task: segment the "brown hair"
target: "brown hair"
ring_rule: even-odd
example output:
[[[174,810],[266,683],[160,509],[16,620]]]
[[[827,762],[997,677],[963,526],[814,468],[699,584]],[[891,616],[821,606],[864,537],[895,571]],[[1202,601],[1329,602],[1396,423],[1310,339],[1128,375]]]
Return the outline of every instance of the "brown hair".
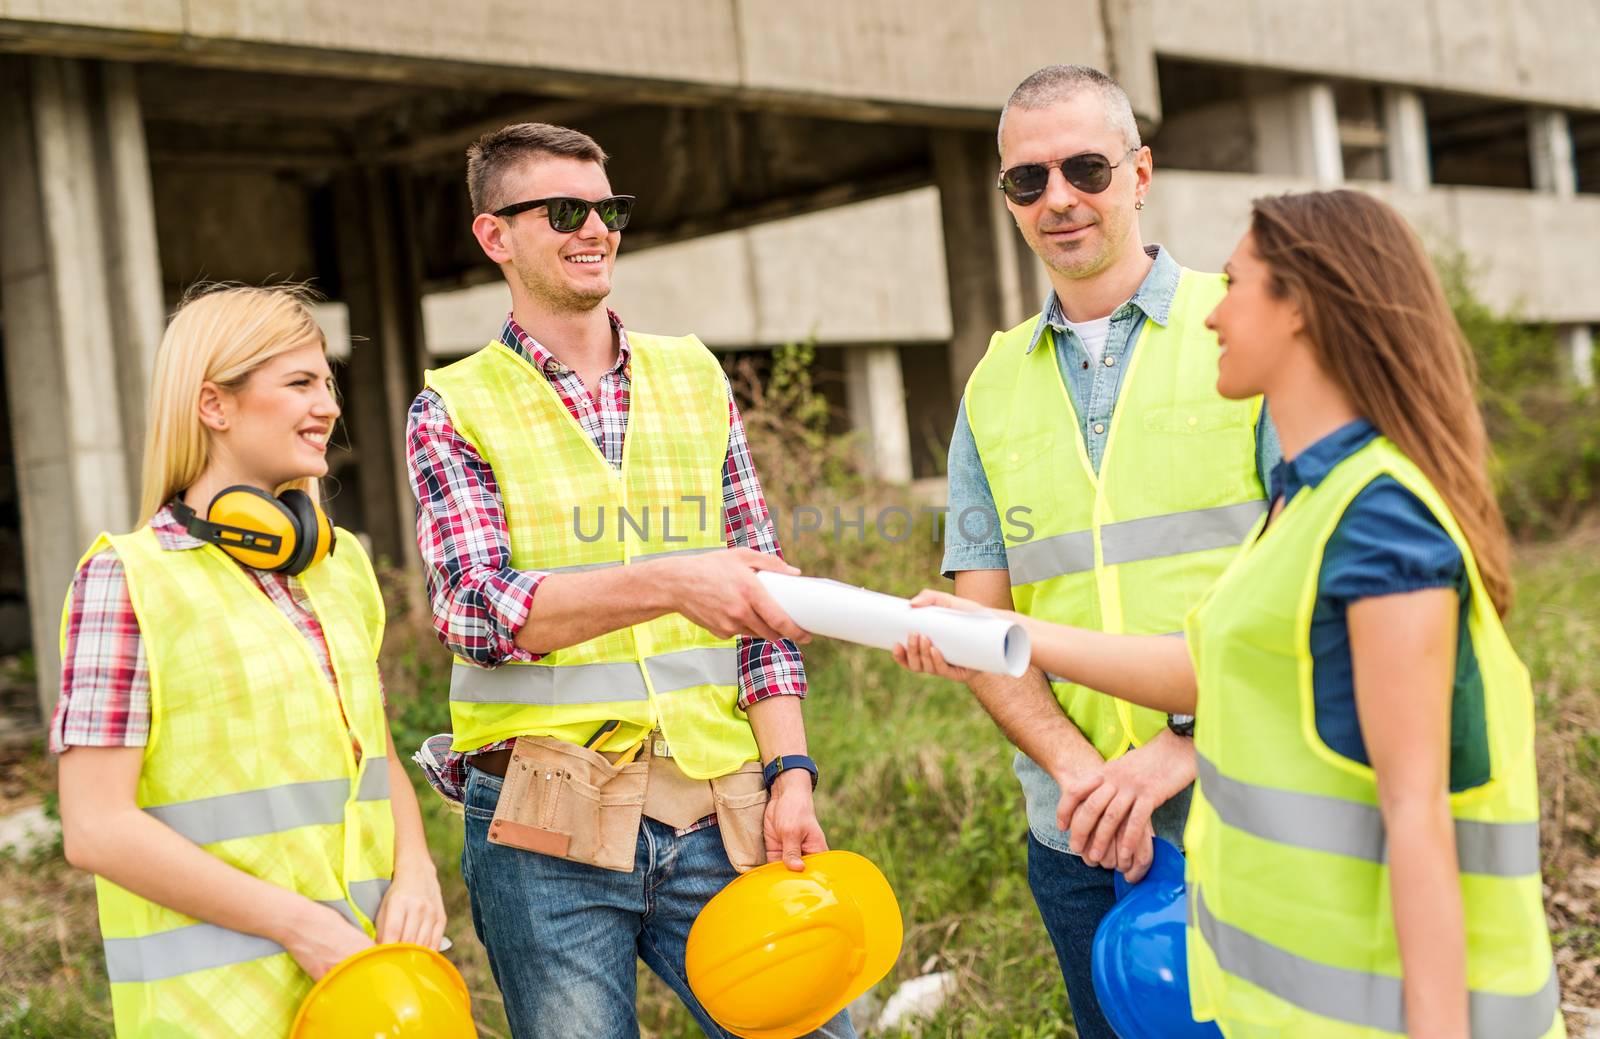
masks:
[[[500,183],[503,173],[530,157],[565,157],[594,162],[604,167],[608,157],[595,140],[580,131],[547,123],[525,122],[509,125],[481,136],[467,150],[467,185],[474,214],[489,213],[514,201],[502,197]]]
[[[1304,317],[1307,336],[1324,371],[1345,391],[1354,406],[1419,467],[1445,500],[1471,548],[1488,593],[1502,616],[1509,611],[1513,595],[1508,534],[1487,472],[1488,440],[1475,397],[1476,368],[1471,350],[1451,310],[1428,254],[1406,221],[1389,205],[1357,190],[1334,190],[1260,198],[1253,203],[1251,229],[1255,251],[1270,269],[1273,294],[1295,301]]]

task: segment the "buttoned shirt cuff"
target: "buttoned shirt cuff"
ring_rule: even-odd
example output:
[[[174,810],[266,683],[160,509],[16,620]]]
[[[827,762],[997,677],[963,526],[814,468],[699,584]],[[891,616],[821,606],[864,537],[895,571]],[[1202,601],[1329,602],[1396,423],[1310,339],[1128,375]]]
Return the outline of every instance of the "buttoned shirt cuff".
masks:
[[[742,710],[747,710],[753,704],[774,696],[790,695],[804,698],[809,687],[800,650],[792,641],[785,639],[777,642],[740,636],[738,642],[738,664],[739,694],[736,705]]]
[[[542,571],[530,571],[504,568],[485,580],[480,588],[484,607],[490,626],[494,663],[512,661],[527,662],[540,660],[543,655],[529,652],[516,644],[516,636],[525,625],[538,587],[549,574]]]

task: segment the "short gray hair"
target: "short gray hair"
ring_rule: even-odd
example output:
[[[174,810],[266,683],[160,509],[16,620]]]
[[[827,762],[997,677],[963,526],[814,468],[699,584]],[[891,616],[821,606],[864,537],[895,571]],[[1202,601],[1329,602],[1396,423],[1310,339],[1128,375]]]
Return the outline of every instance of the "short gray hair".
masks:
[[[1138,149],[1143,145],[1128,96],[1121,86],[1103,71],[1087,65],[1058,65],[1044,67],[1030,75],[1013,91],[1001,112],[997,148],[1001,141],[1006,113],[1013,107],[1029,110],[1036,110],[1066,101],[1086,90],[1096,91],[1103,101],[1110,126],[1121,133],[1129,149]]]

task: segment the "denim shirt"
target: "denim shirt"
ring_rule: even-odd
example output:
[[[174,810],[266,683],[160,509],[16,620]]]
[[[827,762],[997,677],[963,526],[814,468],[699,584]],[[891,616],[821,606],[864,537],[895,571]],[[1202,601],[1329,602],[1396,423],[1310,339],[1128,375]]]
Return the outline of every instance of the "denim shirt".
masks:
[[[1081,423],[1080,430],[1091,464],[1098,474],[1103,459],[1112,416],[1132,354],[1147,319],[1166,325],[1181,273],[1180,265],[1159,245],[1145,247],[1155,262],[1134,296],[1113,311],[1101,363],[1093,363],[1081,339],[1070,329],[1053,288],[1047,296],[1028,351],[1054,345],[1056,360]],[[962,400],[959,408],[948,454],[948,514],[942,572],[947,579],[962,570],[1005,569],[1007,565],[1003,531]],[[1263,487],[1269,486],[1271,472],[1281,458],[1279,439],[1264,406],[1257,427],[1257,470]],[[987,536],[975,539],[968,533],[980,531]],[[958,525],[954,517],[969,517]],[[973,509],[985,519],[979,523]]]
[[[1047,296],[1028,351],[1054,345],[1056,360],[1081,422],[1080,432],[1093,468],[1098,473],[1105,453],[1106,437],[1131,356],[1147,319],[1166,325],[1182,269],[1164,248],[1154,245],[1145,247],[1154,264],[1133,296],[1113,311],[1101,363],[1094,364],[1080,338],[1069,328],[1054,289]],[[958,413],[948,455],[948,515],[942,571],[947,578],[960,570],[1007,569],[1004,534],[963,403]],[[1019,752],[1013,765],[1023,788],[1030,827],[1037,840],[1055,850],[1068,851],[1067,834],[1055,827],[1055,812],[1061,791],[1053,779],[1030,758]],[[1269,486],[1270,475],[1281,458],[1281,447],[1275,430],[1264,407],[1256,427],[1256,464],[1263,488]],[[1157,834],[1179,844],[1189,797],[1187,790],[1157,811],[1153,820]],[[973,510],[987,518],[981,524],[972,516]],[[985,537],[973,538],[968,532],[982,532]]]

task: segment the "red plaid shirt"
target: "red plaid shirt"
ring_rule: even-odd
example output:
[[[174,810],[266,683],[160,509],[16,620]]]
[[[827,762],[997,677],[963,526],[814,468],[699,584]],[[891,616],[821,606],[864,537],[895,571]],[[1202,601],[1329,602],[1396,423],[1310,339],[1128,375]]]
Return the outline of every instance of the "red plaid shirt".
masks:
[[[493,472],[474,446],[456,431],[438,394],[424,389],[409,411],[408,468],[418,503],[417,536],[425,571],[435,630],[450,652],[484,666],[539,658],[514,644],[546,572],[511,568],[509,527]],[[543,374],[610,465],[621,468],[630,401],[630,347],[619,318],[608,311],[620,345],[617,363],[602,376],[592,397],[580,377],[507,317],[499,340]],[[727,392],[731,432],[723,475],[725,543],[781,555],[730,384]],[[744,708],[771,695],[804,695],[807,687],[801,654],[793,642],[740,638],[738,644],[739,705]],[[449,799],[460,801],[465,784],[466,755],[448,751],[448,733],[430,738],[417,758],[435,787]],[[475,754],[509,747],[510,740],[479,747]]]
[[[59,699],[51,722],[49,747],[56,754],[75,746],[118,747],[145,746],[150,730],[150,679],[138,619],[133,609],[122,562],[109,548],[90,558],[78,571],[71,585]],[[298,580],[286,574],[253,569],[240,566],[306,639],[326,677],[337,689],[337,682],[321,627]],[[176,520],[167,506],[153,516],[150,525],[162,550],[188,551],[203,545]]]

